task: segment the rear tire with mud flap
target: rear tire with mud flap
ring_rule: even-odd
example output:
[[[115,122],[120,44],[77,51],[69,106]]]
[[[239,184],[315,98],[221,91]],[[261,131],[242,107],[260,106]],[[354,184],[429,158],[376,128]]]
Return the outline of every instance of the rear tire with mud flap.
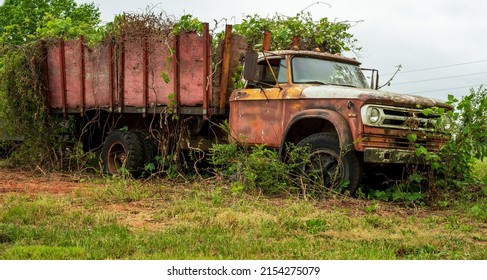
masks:
[[[309,158],[304,162],[300,168],[301,175],[312,184],[320,183],[325,191],[329,190],[342,193],[348,192],[353,195],[360,185],[362,177],[362,166],[355,153],[351,148],[348,150],[341,150],[337,135],[329,133],[318,133],[309,136],[301,140],[297,145],[298,148],[303,147],[309,147]]]
[[[103,146],[101,154],[103,169],[104,173],[115,174],[120,174],[121,168],[125,168],[132,176],[137,177],[142,174],[144,167],[144,148],[142,143],[136,132],[130,131],[114,130],[108,134]]]

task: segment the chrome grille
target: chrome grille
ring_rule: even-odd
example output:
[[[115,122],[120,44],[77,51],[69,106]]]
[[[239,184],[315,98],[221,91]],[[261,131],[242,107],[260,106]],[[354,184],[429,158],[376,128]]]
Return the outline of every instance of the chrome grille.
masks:
[[[440,116],[436,114],[431,114],[427,115],[423,113],[423,110],[419,109],[386,106],[369,104],[362,107],[361,111],[363,123],[369,126],[385,128],[404,129],[410,130],[433,131],[436,121]],[[369,118],[372,110],[378,110],[380,114],[377,122],[372,122]]]

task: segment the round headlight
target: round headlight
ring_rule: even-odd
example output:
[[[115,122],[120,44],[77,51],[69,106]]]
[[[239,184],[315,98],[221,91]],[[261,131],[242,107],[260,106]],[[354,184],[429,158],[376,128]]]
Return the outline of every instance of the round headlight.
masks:
[[[370,112],[369,121],[374,124],[378,122],[380,119],[380,111],[376,108],[372,108]]]

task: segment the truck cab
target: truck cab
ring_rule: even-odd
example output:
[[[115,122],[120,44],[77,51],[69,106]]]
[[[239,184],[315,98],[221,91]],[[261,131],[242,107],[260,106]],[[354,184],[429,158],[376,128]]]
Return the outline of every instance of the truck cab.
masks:
[[[271,148],[279,149],[281,156],[285,159],[287,143],[291,143],[297,147],[309,147],[309,163],[304,172],[319,170],[325,187],[340,186],[353,193],[361,182],[364,164],[408,164],[414,161],[414,146],[408,139],[408,135],[415,133],[419,143],[432,151],[438,150],[447,137],[435,133],[433,124],[438,115],[423,115],[423,109],[434,107],[452,109],[450,105],[435,99],[409,95],[386,92],[371,88],[360,68],[360,62],[343,56],[316,51],[284,50],[286,51],[266,51],[259,54],[251,53],[247,55],[244,69],[245,87],[233,91],[230,97],[230,122],[232,137],[241,143],[253,145],[261,144]]]

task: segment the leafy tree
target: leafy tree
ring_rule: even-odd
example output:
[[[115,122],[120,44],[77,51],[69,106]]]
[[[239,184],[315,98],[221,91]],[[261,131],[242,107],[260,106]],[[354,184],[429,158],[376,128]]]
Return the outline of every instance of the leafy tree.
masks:
[[[90,30],[100,24],[100,13],[98,7],[93,3],[83,4],[79,5],[73,0],[5,0],[4,4],[0,6],[0,43],[4,43],[20,45],[39,37],[49,35],[65,36],[71,34],[84,35],[84,30]]]

